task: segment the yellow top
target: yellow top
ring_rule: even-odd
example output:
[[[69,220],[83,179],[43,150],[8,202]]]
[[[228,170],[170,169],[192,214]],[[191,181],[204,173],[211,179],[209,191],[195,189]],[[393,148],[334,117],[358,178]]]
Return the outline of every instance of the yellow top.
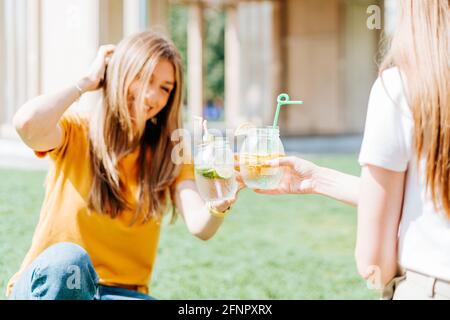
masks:
[[[22,273],[38,255],[51,245],[61,242],[73,242],[83,247],[88,253],[99,276],[99,284],[121,286],[137,286],[138,291],[144,293],[150,292],[148,286],[154,265],[160,233],[160,223],[153,219],[145,224],[136,223],[130,227],[130,222],[133,216],[133,212],[125,211],[114,219],[107,215],[94,212],[89,214],[87,207],[87,201],[92,181],[92,176],[90,168],[88,138],[88,118],[77,114],[63,116],[60,123],[65,133],[63,146],[48,152],[35,152],[38,156],[43,157],[48,153],[51,159],[51,167],[47,177],[45,198],[41,209],[39,221],[35,230],[31,246],[23,261],[19,271],[10,279],[5,294],[9,296],[13,286]],[[136,203],[137,193],[137,168],[136,163],[139,153],[139,147],[120,161],[119,168],[120,176],[125,186],[129,188],[125,194],[129,197],[135,197],[134,201],[126,199],[132,203]],[[183,165],[180,173],[170,189],[174,190],[174,186],[181,181],[194,178],[193,165]]]

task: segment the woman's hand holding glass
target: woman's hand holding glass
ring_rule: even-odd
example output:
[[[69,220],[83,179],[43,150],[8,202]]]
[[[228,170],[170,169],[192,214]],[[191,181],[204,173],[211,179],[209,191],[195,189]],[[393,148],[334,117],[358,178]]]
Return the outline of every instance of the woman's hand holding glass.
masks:
[[[235,179],[237,184],[237,188],[232,197],[228,199],[224,200],[217,200],[209,202],[208,205],[212,208],[220,212],[224,212],[230,209],[233,204],[237,201],[238,194],[242,189],[246,187],[246,186],[242,181],[242,179],[238,176],[237,176],[233,179]]]
[[[323,195],[353,206],[357,206],[359,197],[360,187],[360,178],[358,177],[325,167],[321,167],[309,161],[296,157],[285,157],[268,161],[267,165],[275,167],[280,166],[283,170],[283,175],[280,182],[275,188],[268,190],[254,189],[255,192],[262,194],[280,195],[283,194],[318,194]]]
[[[211,211],[223,212],[227,211],[236,200],[238,192],[246,186],[241,180],[236,177],[235,162],[234,155],[228,141],[221,137],[210,136],[209,138],[205,138],[202,144],[198,145],[194,159],[196,184],[200,195],[207,204]],[[207,124],[204,120],[203,125],[207,134]]]
[[[283,172],[282,177],[279,183],[275,188],[268,190],[254,189],[255,192],[263,194],[270,194],[274,195],[285,194],[311,194],[316,193],[316,186],[315,179],[320,167],[311,162],[295,157],[282,157],[267,162],[267,165],[274,167],[281,167]]]

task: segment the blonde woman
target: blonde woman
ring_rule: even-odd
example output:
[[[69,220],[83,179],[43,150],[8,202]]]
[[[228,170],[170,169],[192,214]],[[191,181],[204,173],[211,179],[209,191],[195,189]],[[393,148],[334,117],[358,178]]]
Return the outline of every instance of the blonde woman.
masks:
[[[178,51],[170,41],[152,32],[148,31],[125,38],[117,46],[109,45],[101,47],[89,73],[74,84],[54,94],[43,95],[27,102],[14,116],[14,124],[23,141],[40,156],[49,155],[52,164],[46,183],[46,194],[31,246],[19,270],[8,283],[7,294],[11,299],[150,299],[148,286],[154,265],[163,214],[170,210],[179,212],[191,233],[204,241],[211,238],[222,224],[224,216],[235,199],[218,203],[213,207],[207,206],[200,197],[195,186],[192,165],[176,165],[170,157],[176,142],[171,141],[171,133],[180,127],[181,97],[183,86],[182,64]],[[84,93],[102,88],[103,102],[88,115],[64,112]]]
[[[362,169],[361,177],[357,178],[326,168],[321,168],[310,162],[297,158],[280,159],[281,164],[286,166],[285,178],[276,190],[257,192],[274,194],[291,193],[319,193],[358,207],[358,218],[356,252],[357,268],[362,277],[383,290],[385,298],[404,299],[450,299],[450,5],[448,0],[403,0],[398,2],[400,6],[399,24],[389,52],[380,70],[380,76],[372,88],[368,109],[364,138],[359,158]]]

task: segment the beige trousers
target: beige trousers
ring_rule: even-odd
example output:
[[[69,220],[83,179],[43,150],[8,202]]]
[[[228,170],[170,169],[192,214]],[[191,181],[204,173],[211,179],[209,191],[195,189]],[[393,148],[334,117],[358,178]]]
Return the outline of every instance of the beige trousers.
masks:
[[[450,300],[450,282],[442,280],[426,275],[412,271],[407,270],[404,275],[394,278],[385,288],[382,294],[382,299],[403,300]]]

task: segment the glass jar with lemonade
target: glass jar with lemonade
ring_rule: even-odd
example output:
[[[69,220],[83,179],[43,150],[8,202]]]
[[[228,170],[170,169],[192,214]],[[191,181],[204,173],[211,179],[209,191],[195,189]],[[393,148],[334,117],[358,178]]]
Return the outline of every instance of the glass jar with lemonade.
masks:
[[[248,187],[254,189],[274,189],[279,183],[283,174],[282,169],[278,167],[272,167],[266,164],[267,161],[284,156],[285,154],[278,127],[267,127],[263,128],[247,128],[245,138],[241,147],[240,154],[240,172],[243,180]]]

